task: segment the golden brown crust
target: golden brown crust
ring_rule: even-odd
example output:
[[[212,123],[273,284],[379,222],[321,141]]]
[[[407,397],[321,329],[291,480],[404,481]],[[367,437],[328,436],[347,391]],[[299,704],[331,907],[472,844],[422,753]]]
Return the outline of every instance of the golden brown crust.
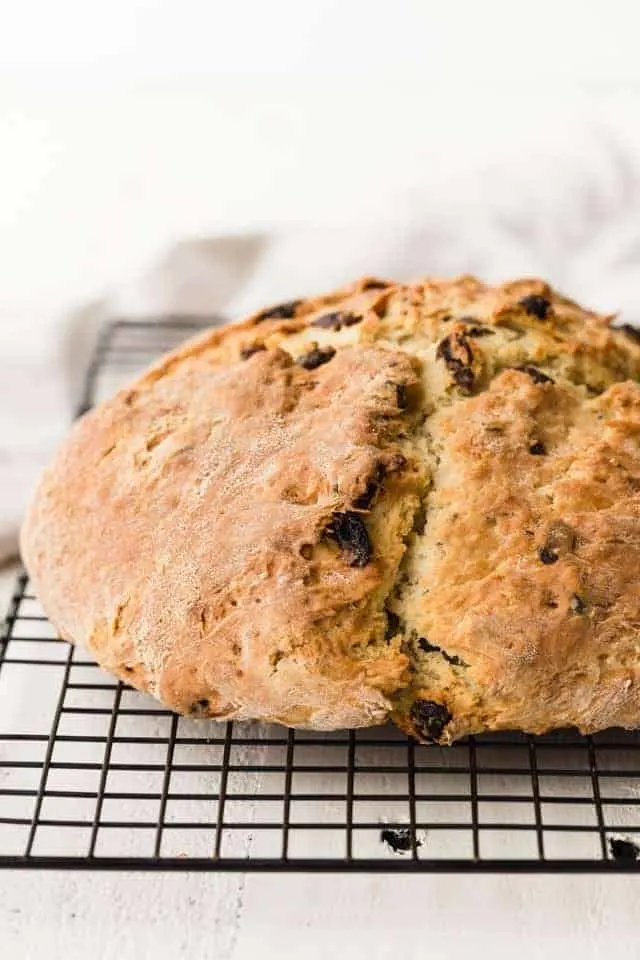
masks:
[[[616,725],[632,727],[640,723],[639,658],[640,598],[640,385],[628,382],[616,385],[600,396],[586,400],[572,387],[533,382],[527,374],[510,370],[499,375],[486,392],[430,418],[434,449],[441,456],[429,498],[429,519],[425,533],[413,546],[405,585],[393,607],[413,633],[416,668],[411,687],[403,692],[396,716],[401,725],[420,734],[418,699],[443,703],[451,717],[442,735],[445,739],[489,729],[521,729],[540,733],[552,727],[576,726],[586,732]]]
[[[379,723],[388,715],[410,733],[443,742],[485,729],[518,728],[536,732],[571,724],[590,731],[614,724],[640,726],[638,635],[640,608],[640,346],[635,337],[530,279],[491,288],[470,277],[400,286],[368,278],[325,297],[271,307],[240,324],[209,332],[158,363],[142,379],[78,423],[35,494],[21,537],[24,557],[47,612],[66,638],[89,646],[103,666],[182,713],[221,717],[257,717],[324,729]]]
[[[320,728],[374,722],[388,713],[387,692],[397,687],[406,669],[406,657],[396,649],[369,654],[366,647],[382,626],[367,605],[385,581],[392,582],[400,555],[373,553],[363,565],[331,532],[379,473],[390,470],[398,453],[394,438],[409,415],[398,407],[398,390],[411,388],[416,380],[411,357],[374,347],[345,352],[309,371],[278,349],[259,352],[243,362],[215,368],[195,352],[168,376],[157,376],[86,417],[77,427],[42,486],[27,521],[24,552],[49,614],[65,636],[85,642],[103,665],[131,683],[156,695],[178,712],[221,717],[263,717]]]

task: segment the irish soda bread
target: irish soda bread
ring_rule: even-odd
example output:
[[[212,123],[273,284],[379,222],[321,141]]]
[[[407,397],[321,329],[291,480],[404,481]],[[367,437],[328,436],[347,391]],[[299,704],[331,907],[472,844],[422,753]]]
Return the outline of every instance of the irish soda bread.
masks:
[[[181,713],[198,717],[257,718],[318,730],[377,724],[389,717],[417,738],[445,743],[470,733],[511,728],[537,732],[571,725],[588,732],[613,725],[640,727],[640,341],[633,328],[612,329],[609,318],[585,311],[536,279],[491,286],[463,277],[402,285],[366,279],[326,296],[280,304],[237,324],[210,331],[159,362],[137,382],[79,420],[38,487],[22,532],[23,555],[44,607],[64,638],[87,646],[106,669]]]

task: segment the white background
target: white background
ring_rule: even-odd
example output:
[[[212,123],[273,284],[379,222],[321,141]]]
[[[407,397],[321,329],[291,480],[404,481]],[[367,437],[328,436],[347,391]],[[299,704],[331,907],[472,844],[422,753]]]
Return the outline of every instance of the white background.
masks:
[[[635,151],[640,141],[640,15],[635,1],[543,0],[532,2],[381,2],[252,0],[88,3],[84,0],[2,0],[0,47],[0,331],[28,347],[36,317],[59,315],[131,274],[179,238],[297,223],[343,223],[410,204],[437,185],[525,154],[540,155],[540,177],[555,154],[580,158],[590,131],[598,131]],[[585,958],[637,956],[637,880],[621,878],[309,877],[128,876],[0,874],[0,949],[7,958],[231,958],[274,956],[425,957],[561,957],[575,951]]]
[[[637,50],[639,18],[634,0],[538,0],[534,5],[505,0],[439,2],[360,0],[182,0],[112,0],[104,5],[76,0],[5,0],[0,37],[0,261],[2,268],[0,307],[61,306],[101,290],[179,237],[288,221],[347,219],[388,204],[390,196],[421,193],[434,181],[530,151],[550,156],[565,151],[586,127],[612,129],[622,140],[637,139],[640,66]]]

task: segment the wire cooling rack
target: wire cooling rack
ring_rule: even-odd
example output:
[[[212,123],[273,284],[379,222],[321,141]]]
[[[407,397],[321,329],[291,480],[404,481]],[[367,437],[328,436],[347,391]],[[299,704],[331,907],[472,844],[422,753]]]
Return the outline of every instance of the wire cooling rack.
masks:
[[[252,723],[218,723],[178,717],[104,673],[85,652],[58,639],[23,575],[17,581],[0,646],[0,866],[108,869],[226,870],[577,871],[635,871],[640,864],[640,736],[620,731],[585,738],[570,732],[542,738],[513,735],[473,738],[449,748],[416,745],[391,727],[323,735]],[[171,317],[160,323],[115,322],[104,329],[88,374],[82,409],[114,391],[148,362],[206,324],[202,321]]]

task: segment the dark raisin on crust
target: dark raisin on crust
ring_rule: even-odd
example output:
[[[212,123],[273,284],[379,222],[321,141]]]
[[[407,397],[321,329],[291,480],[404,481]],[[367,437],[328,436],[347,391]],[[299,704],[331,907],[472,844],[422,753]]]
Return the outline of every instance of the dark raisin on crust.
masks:
[[[341,312],[330,312],[312,320],[310,326],[339,330],[342,326],[341,319]]]
[[[416,699],[411,708],[411,719],[418,736],[427,741],[439,741],[444,729],[451,719],[451,715],[446,706],[435,701]]]
[[[337,542],[349,559],[349,565],[353,567],[365,567],[371,559],[372,549],[366,525],[359,514],[352,511],[335,512],[328,532]]]
[[[379,482],[374,479],[368,480],[368,482],[363,493],[354,501],[354,506],[360,510],[369,510],[376,495],[379,487]]]
[[[452,333],[440,342],[436,351],[436,357],[443,360],[455,383],[465,393],[470,393],[474,387],[475,377],[472,367],[474,357],[472,348],[463,333]]]
[[[309,370],[313,370],[326,363],[332,359],[336,352],[333,347],[329,346],[325,348],[314,347],[306,354],[297,358],[297,363],[305,369]]]
[[[636,342],[640,344],[640,328],[629,324],[623,324],[618,327],[614,328],[622,331],[628,336]]]
[[[538,554],[539,558],[543,564],[548,565],[554,564],[559,559],[558,554],[548,547],[544,546],[538,549]]]
[[[545,444],[541,441],[537,441],[530,445],[529,449],[529,453],[535,456],[542,456],[546,454],[546,449]]]
[[[268,319],[290,319],[295,317],[297,308],[302,301],[298,299],[293,301],[285,302],[267,309],[258,314],[256,321],[261,322]]]
[[[572,593],[570,600],[570,607],[573,612],[577,614],[581,614],[585,612],[587,606],[584,600],[577,593]]]
[[[554,380],[549,376],[541,371],[537,368],[531,365],[525,365],[514,368],[517,370],[526,374],[537,384],[550,383],[554,383]]]
[[[407,389],[404,384],[396,384],[396,393],[397,405],[399,410],[404,410],[408,407],[409,403],[409,398]]]
[[[478,338],[495,335],[495,330],[487,327],[473,326],[466,327],[465,334],[472,337]]]
[[[537,294],[533,294],[524,297],[519,301],[520,305],[524,308],[527,313],[542,320],[546,319],[551,305],[549,300],[545,297]]]
[[[347,312],[338,311],[332,312],[322,315],[311,321],[311,326],[335,330],[338,331],[344,327],[348,327],[358,323],[362,320],[362,316]]]
[[[640,847],[635,843],[627,839],[615,838],[610,838],[609,843],[610,853],[614,860],[635,861],[640,857]]]
[[[404,853],[409,852],[412,848],[412,834],[410,828],[405,827],[397,828],[387,827],[381,830],[380,837],[381,841],[387,844],[394,853]],[[423,845],[420,840],[416,838],[415,843],[416,847]]]
[[[376,279],[372,279],[365,282],[362,289],[366,291],[366,290],[377,289],[386,289],[391,285],[390,282]]]
[[[556,521],[549,527],[546,535],[544,547],[549,551],[559,556],[573,551],[576,541],[576,533],[569,525],[562,521]]]
[[[436,652],[441,651],[439,647],[430,643],[427,639],[423,637],[418,637],[418,645],[421,650],[426,653],[431,652]]]
[[[369,509],[377,493],[386,471],[383,463],[378,463],[373,472],[367,481],[365,488],[362,494],[355,499],[354,506],[358,509],[365,510]]]
[[[468,665],[463,659],[456,655],[452,655],[448,653],[440,647],[431,643],[425,637],[418,637],[418,645],[423,652],[438,652],[446,661],[452,665],[462,667],[468,667]]]
[[[397,453],[391,456],[390,460],[385,464],[385,473],[394,473],[403,469],[407,466],[407,461],[403,454]]]
[[[389,641],[400,632],[400,619],[397,614],[387,609],[385,611],[387,619],[387,624],[385,632],[385,640]]]
[[[467,668],[469,665],[460,657],[456,655],[450,655],[445,651],[441,649],[441,653],[445,660],[452,665]]]
[[[241,359],[245,360],[257,353],[266,350],[266,346],[261,343],[256,343],[241,349],[240,354]]]
[[[359,510],[368,510],[371,506],[380,487],[386,475],[395,473],[401,470],[405,467],[407,462],[405,457],[401,454],[397,453],[392,455],[388,461],[378,463],[367,480],[364,490],[354,501],[353,506]]]
[[[423,535],[425,531],[427,520],[426,506],[420,505],[415,512],[412,527],[412,532],[419,535]]]

